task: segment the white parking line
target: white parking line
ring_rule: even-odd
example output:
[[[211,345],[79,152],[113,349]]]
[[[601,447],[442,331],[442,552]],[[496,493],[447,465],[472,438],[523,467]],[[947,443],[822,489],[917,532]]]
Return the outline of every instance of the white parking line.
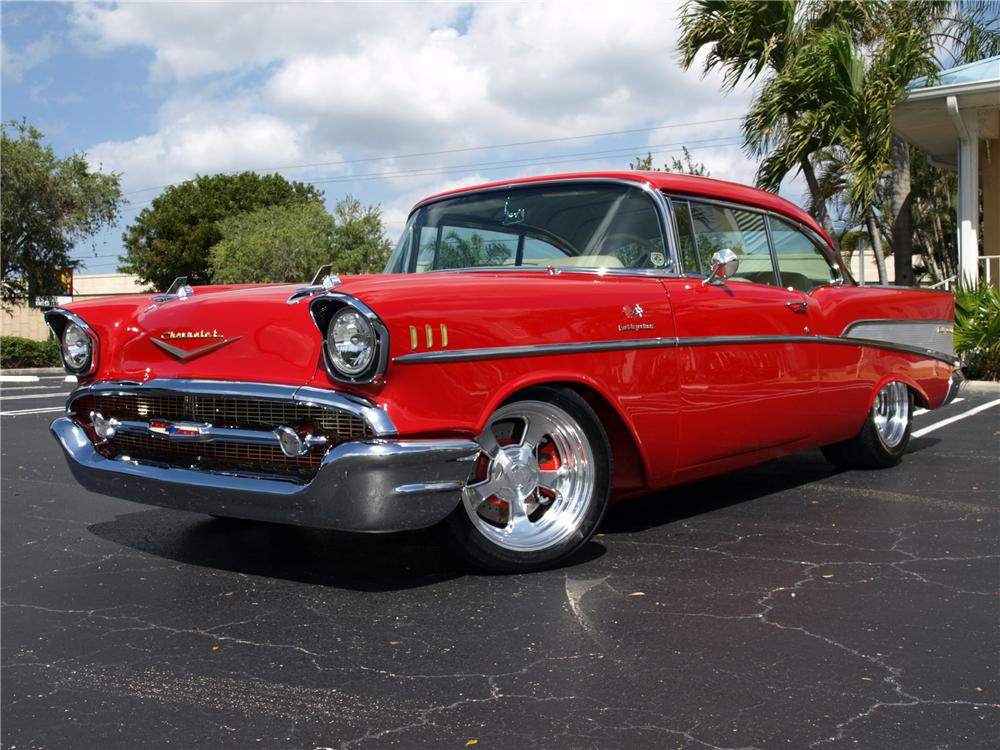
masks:
[[[63,412],[65,407],[43,407],[45,408],[40,408],[6,411],[0,411],[0,416],[12,416],[33,414],[48,413]]]
[[[0,383],[11,382],[11,383],[20,382],[38,382],[40,377],[33,375],[0,375]]]
[[[67,396],[71,392],[62,391],[55,393],[25,394],[26,395],[5,396],[0,393],[0,401],[20,400],[27,399],[47,398],[59,396],[63,397]]]
[[[1000,398],[973,408],[967,411],[949,418],[939,421],[912,433],[912,437],[918,438],[945,426],[974,415],[991,408],[1000,405]]]
[[[48,385],[4,385],[0,384],[0,395],[1,395],[10,391],[24,392],[31,391],[39,391],[63,389],[65,385],[61,383]]]
[[[924,414],[929,413],[931,410],[923,408],[919,408],[913,411],[913,416],[920,416]],[[964,398],[960,397],[954,399],[948,406],[962,402],[966,399]]]

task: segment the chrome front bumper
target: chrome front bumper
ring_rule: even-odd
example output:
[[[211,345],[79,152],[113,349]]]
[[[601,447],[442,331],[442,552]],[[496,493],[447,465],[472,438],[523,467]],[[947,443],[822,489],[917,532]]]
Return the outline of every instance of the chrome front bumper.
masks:
[[[379,439],[343,443],[328,451],[315,477],[307,484],[271,479],[160,466],[136,461],[105,458],[97,452],[84,430],[68,417],[54,420],[50,428],[65,452],[70,469],[78,481],[90,491],[147,504],[215,515],[351,531],[384,532],[427,527],[443,519],[459,504],[463,488],[480,449],[474,441],[457,439],[425,440]]]

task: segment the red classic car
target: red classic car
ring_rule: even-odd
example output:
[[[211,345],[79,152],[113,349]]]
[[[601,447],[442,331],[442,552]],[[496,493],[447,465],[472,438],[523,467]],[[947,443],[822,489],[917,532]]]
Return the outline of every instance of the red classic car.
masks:
[[[951,295],[916,289],[858,286],[832,251],[829,239],[811,217],[779,196],[735,184],[667,173],[617,172],[538,177],[468,188],[425,199],[414,208],[384,275],[341,277],[320,274],[308,285],[186,287],[181,279],[164,294],[80,302],[46,313],[67,367],[81,382],[52,428],[76,477],[87,489],[140,502],[215,515],[379,533],[444,523],[461,551],[477,565],[500,570],[533,570],[563,561],[593,535],[610,501],[701,479],[816,446],[838,465],[882,468],[896,463],[907,448],[914,405],[937,408],[954,396]]]

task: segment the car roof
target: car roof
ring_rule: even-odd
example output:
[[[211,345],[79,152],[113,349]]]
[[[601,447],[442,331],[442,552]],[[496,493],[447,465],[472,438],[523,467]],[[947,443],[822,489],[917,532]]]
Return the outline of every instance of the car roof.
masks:
[[[447,191],[430,196],[421,201],[417,205],[442,198],[480,190],[506,186],[565,180],[624,180],[646,185],[672,194],[734,202],[771,211],[789,218],[806,226],[825,240],[832,249],[833,243],[818,222],[809,214],[789,201],[769,192],[737,183],[697,176],[656,171],[602,171],[544,175],[506,180],[464,187]]]

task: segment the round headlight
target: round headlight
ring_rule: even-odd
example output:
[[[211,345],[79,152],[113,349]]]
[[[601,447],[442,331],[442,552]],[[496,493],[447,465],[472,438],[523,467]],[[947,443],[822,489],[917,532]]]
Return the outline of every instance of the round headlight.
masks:
[[[362,374],[368,369],[375,357],[377,342],[376,334],[372,325],[363,314],[353,308],[347,307],[336,314],[330,323],[327,335],[327,349],[334,368],[341,374],[348,377],[356,377]]]
[[[93,352],[93,344],[91,339],[83,328],[79,325],[71,321],[66,324],[62,334],[62,358],[69,369],[75,372],[81,372],[89,366]]]

